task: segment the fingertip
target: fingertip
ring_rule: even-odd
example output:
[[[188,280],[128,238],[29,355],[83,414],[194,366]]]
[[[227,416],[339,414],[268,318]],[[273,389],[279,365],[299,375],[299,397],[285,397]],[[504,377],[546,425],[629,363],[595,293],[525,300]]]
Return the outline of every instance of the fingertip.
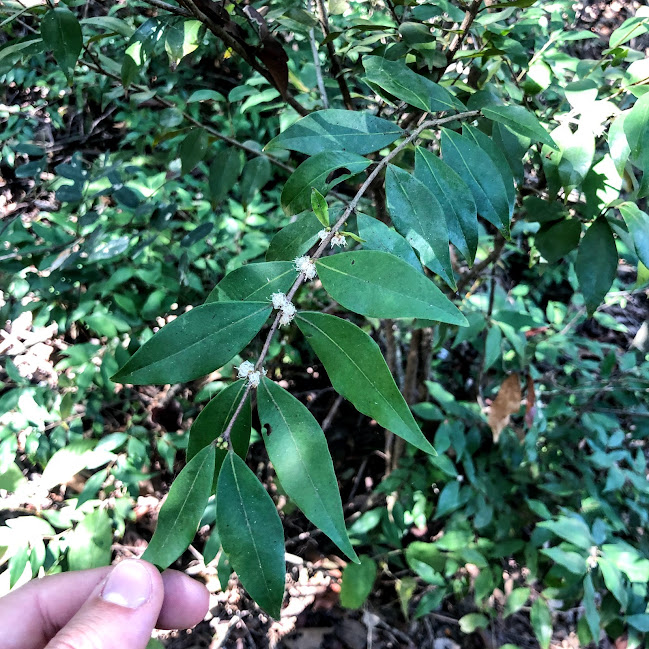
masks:
[[[203,584],[179,571],[167,570],[161,576],[164,587],[164,599],[158,620],[157,629],[183,629],[192,627],[203,620],[209,608],[209,592]]]

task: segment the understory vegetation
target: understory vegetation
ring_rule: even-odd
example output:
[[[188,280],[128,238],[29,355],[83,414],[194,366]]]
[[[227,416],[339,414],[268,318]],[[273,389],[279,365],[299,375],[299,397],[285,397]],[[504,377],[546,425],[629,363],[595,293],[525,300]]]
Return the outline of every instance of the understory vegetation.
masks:
[[[184,647],[443,647],[448,642],[471,647],[649,647],[649,453],[649,10],[639,2],[574,3],[570,0],[314,0],[235,3],[206,0],[38,3],[6,0],[0,14],[0,596],[38,576],[99,566],[126,556],[144,557],[162,569],[172,565],[204,580],[213,594],[211,618],[189,635],[154,637],[151,646]]]

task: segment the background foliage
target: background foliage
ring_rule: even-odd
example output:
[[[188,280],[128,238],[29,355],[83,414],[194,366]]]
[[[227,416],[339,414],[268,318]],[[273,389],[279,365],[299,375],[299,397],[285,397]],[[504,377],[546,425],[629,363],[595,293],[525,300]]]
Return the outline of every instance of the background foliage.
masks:
[[[449,632],[458,642],[546,647],[567,637],[584,645],[601,638],[641,647],[649,627],[646,440],[648,420],[647,291],[649,257],[647,59],[648,11],[621,5],[612,25],[604,12],[591,30],[585,21],[598,8],[557,1],[394,3],[361,2],[317,4],[229,5],[225,17],[210,2],[33,5],[5,3],[0,68],[4,88],[0,110],[2,249],[0,444],[0,581],[2,593],[37,575],[108,564],[115,555],[140,554],[151,535],[163,495],[173,505],[172,477],[202,467],[198,501],[206,500],[225,452],[205,445],[228,424],[220,415],[242,392],[234,367],[259,357],[268,327],[240,355],[215,361],[202,378],[166,375],[184,364],[170,361],[159,376],[135,382],[171,385],[131,387],[111,379],[158,329],[202,305],[246,300],[260,284],[251,263],[274,262],[275,289],[287,292],[296,274],[290,261],[314,248],[323,225],[313,213],[311,186],[326,197],[332,224],[353,199],[368,173],[427,119],[468,111],[470,116],[421,131],[419,141],[399,149],[346,223],[348,248],[387,252],[413,269],[389,273],[374,261],[361,279],[383,286],[397,276],[411,293],[427,267],[428,306],[447,294],[465,317],[417,312],[414,300],[359,302],[357,285],[336,285],[334,272],[347,253],[325,256],[317,264],[319,280],[305,285],[293,300],[301,313],[318,311],[348,320],[377,341],[406,402],[437,455],[427,455],[383,432],[380,416],[363,417],[333,393],[328,379],[363,412],[358,397],[340,388],[323,352],[304,343],[311,315],[302,315],[271,342],[265,364],[269,376],[305,405],[327,433],[352,547],[339,529],[338,549],[307,522],[282,470],[283,450],[261,442],[275,384],[265,379],[257,397],[259,411],[244,408],[231,440],[263,483],[249,482],[264,517],[270,496],[281,513],[289,554],[289,607],[320,579],[319,603],[338,601],[382,642],[422,645]],[[208,577],[220,611],[226,608],[230,567],[245,573],[246,559],[232,555],[240,536],[229,539],[213,498],[187,514],[168,544],[150,543],[148,552]],[[262,647],[270,622],[245,598],[249,629]],[[289,128],[305,114],[325,116],[314,138]],[[229,454],[223,479],[255,475],[233,454]],[[357,145],[346,130],[361,123],[373,134],[370,145]],[[247,590],[272,615],[282,583],[267,596]],[[356,551],[361,563],[347,563],[338,587],[338,571]]]

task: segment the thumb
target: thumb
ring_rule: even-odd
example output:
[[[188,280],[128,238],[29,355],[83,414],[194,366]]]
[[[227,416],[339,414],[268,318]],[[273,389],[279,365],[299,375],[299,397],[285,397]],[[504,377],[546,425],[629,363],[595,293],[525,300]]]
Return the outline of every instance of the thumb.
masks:
[[[121,649],[145,649],[160,612],[164,596],[163,582],[159,573],[151,564],[140,560],[124,560],[115,566],[105,579],[97,587],[82,607],[61,631],[51,640],[45,649],[113,649],[117,646]]]

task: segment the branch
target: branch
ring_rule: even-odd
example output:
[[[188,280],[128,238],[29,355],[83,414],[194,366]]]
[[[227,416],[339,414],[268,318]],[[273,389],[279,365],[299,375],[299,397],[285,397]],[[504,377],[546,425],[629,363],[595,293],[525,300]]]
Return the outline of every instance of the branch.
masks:
[[[459,33],[455,35],[446,54],[447,63],[450,64],[453,58],[462,45],[467,34],[479,11],[482,1],[483,0],[474,0],[469,7],[461,24]]]
[[[157,8],[165,10],[173,14],[185,17],[192,17],[192,13],[185,9],[162,1],[163,0],[140,0],[145,3]]]
[[[482,272],[486,268],[492,263],[496,261],[500,256],[504,248],[505,242],[504,238],[499,232],[494,243],[494,248],[490,254],[483,260],[475,265],[467,272],[460,277],[457,286],[457,292],[461,293],[466,286],[474,279],[478,277]]]

